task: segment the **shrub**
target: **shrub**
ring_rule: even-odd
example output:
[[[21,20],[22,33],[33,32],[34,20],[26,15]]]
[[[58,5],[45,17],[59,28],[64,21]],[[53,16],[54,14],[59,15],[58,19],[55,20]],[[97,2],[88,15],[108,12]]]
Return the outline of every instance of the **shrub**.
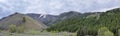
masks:
[[[104,36],[114,36],[114,34],[110,31],[105,31],[104,34]]]
[[[16,25],[11,24],[9,27],[9,32],[14,33],[17,31],[16,26]]]
[[[0,34],[2,31],[3,30],[0,30]]]
[[[118,29],[118,36],[120,36],[120,29]]]
[[[98,36],[114,36],[114,35],[111,31],[110,32],[108,28],[104,27],[103,27],[99,29],[98,32]]]
[[[25,26],[20,26],[19,28],[18,26],[17,32],[20,33],[24,33],[25,29]]]

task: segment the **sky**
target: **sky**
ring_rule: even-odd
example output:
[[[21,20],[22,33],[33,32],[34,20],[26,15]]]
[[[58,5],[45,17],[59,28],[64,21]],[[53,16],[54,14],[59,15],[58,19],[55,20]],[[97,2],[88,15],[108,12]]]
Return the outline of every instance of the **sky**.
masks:
[[[64,12],[73,11],[77,11],[81,13],[90,12],[97,12],[95,11],[101,12],[111,9],[120,7],[120,0],[0,0],[0,18],[7,16],[16,12],[23,13],[27,14],[25,13],[31,13],[44,14],[48,14],[57,15]]]

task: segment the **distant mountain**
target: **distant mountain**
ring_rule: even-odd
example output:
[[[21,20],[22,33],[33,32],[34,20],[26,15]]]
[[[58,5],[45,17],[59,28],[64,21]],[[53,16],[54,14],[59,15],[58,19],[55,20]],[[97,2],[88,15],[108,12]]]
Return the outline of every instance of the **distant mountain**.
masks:
[[[97,12],[93,13],[83,13],[85,14],[74,11],[69,11],[71,12],[66,12],[59,15],[52,15],[46,14],[48,15],[35,14],[31,13],[27,14],[29,16],[39,21],[44,23],[44,24],[48,25],[48,26],[61,21],[72,17],[83,17],[93,14],[100,14],[102,12],[99,12],[95,13]]]
[[[46,14],[48,15],[35,14],[31,13],[27,14],[29,16],[39,21],[41,21],[45,24],[49,26],[50,25],[54,24],[55,23],[63,20],[71,17],[80,15],[81,13],[76,12],[73,11],[69,12],[63,13],[59,15],[52,15]]]
[[[37,14],[30,13],[28,14],[27,15],[39,21],[40,22],[42,22],[47,25],[53,24],[56,20],[57,21],[58,18],[59,20],[58,16],[54,15],[51,15],[47,14],[49,15],[45,15]]]
[[[25,25],[25,27],[27,30],[32,29],[38,30],[42,30],[47,28],[48,27],[41,22],[37,22],[39,21],[35,20],[32,18],[26,15],[18,13],[14,13],[16,14],[13,14],[7,17],[4,17],[4,18],[0,20],[0,29],[1,29],[5,30],[8,29],[11,24],[13,24],[17,26]]]

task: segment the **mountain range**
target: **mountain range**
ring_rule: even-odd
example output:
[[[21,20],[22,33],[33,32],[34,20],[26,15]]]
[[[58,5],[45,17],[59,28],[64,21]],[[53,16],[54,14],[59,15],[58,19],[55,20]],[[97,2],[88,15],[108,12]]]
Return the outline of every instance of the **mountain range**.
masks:
[[[66,12],[59,15],[49,15],[51,14],[43,15],[43,16],[40,14],[35,14],[31,13],[27,14],[29,16],[35,19],[36,20],[40,21],[38,22],[43,22],[45,24],[49,26],[53,24],[61,21],[72,17],[84,17],[90,15],[97,15],[101,13],[102,12],[89,13],[81,13],[74,11],[69,11],[71,12]]]
[[[52,15],[48,14],[46,15],[31,13],[25,14],[19,13],[15,13],[1,19],[0,20],[0,29],[8,29],[9,25],[13,24],[19,26],[25,24],[26,28],[31,29],[31,28],[38,29],[45,29],[48,27],[46,26],[51,26],[55,24],[56,23],[60,22],[67,19],[75,17],[79,17],[82,18],[87,16],[90,15],[92,16],[101,14],[102,12],[86,13],[81,13],[74,11],[68,11],[70,12],[66,12],[59,15]],[[25,21],[27,22],[22,22]]]

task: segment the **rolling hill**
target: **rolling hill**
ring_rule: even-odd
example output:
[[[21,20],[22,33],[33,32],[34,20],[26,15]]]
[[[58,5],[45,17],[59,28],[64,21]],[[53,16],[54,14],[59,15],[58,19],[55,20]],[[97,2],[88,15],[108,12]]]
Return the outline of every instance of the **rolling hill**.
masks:
[[[41,22],[37,22],[39,21],[35,20],[32,18],[26,15],[20,13],[16,13],[14,14],[13,14],[7,17],[4,17],[4,18],[0,20],[0,29],[5,30],[7,30],[11,24],[13,24],[17,26],[18,27],[24,25],[26,29],[27,30],[32,29],[39,30],[43,30],[47,28],[48,27]]]

